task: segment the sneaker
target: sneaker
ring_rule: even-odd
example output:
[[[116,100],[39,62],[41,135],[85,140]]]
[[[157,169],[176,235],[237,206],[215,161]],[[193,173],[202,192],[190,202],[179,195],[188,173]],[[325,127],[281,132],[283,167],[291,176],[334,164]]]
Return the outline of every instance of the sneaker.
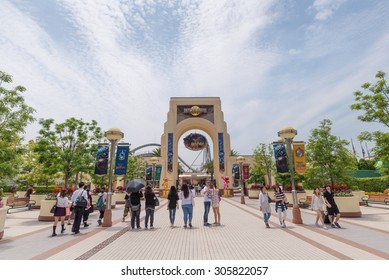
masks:
[[[322,228],[326,230],[328,230],[328,226],[327,228],[324,224]]]
[[[100,219],[97,221],[99,226],[103,224],[102,223]]]
[[[331,224],[331,228],[335,228],[336,226],[333,224]]]
[[[189,222],[189,227],[192,228],[192,224],[190,223]]]
[[[266,226],[266,228],[270,228],[269,223],[267,222],[265,222]]]
[[[318,223],[315,223],[315,227],[320,227]]]
[[[54,233],[53,232],[52,237],[57,236],[57,235],[58,234]]]
[[[90,225],[88,223],[84,223],[84,227],[88,227]]]
[[[184,225],[184,228],[187,228],[187,225]]]
[[[137,230],[141,230],[142,228],[141,227],[137,227]]]
[[[154,227],[152,226],[150,226],[150,229],[154,229]]]
[[[334,223],[337,228],[341,228],[341,226],[336,222]]]
[[[65,228],[64,228],[62,229],[61,230],[61,234],[65,232]]]
[[[145,226],[145,230],[149,229],[148,228],[148,226]]]
[[[283,229],[284,228],[286,228],[286,225],[284,221],[282,224]]]

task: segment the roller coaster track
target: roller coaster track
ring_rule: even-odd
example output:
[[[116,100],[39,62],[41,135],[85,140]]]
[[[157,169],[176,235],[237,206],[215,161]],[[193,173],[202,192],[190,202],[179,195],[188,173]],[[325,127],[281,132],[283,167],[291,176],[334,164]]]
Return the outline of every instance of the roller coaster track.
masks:
[[[153,146],[159,147],[162,145],[155,143],[152,143],[148,144],[142,145],[131,150],[131,153],[134,154],[134,152],[135,152],[141,149],[146,147]],[[193,172],[198,172],[198,170],[193,169],[190,165],[185,162],[182,158],[178,156],[178,159],[189,169]],[[144,153],[136,155],[142,157],[153,156],[153,154],[151,153]]]

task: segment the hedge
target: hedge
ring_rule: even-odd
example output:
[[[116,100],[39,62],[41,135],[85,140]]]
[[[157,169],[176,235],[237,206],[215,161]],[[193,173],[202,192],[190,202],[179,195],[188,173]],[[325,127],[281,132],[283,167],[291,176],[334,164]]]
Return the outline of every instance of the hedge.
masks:
[[[383,193],[385,189],[389,188],[389,176],[380,176],[382,177],[366,178],[354,178],[352,181],[352,189],[355,189],[356,186],[359,190],[362,190],[368,192],[381,192]]]

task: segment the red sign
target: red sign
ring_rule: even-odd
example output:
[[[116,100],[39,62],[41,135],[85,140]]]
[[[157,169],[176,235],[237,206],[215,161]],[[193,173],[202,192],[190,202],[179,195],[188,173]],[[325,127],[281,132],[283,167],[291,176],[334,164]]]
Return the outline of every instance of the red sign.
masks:
[[[248,180],[249,178],[249,164],[243,164],[242,166],[243,178],[244,180]]]

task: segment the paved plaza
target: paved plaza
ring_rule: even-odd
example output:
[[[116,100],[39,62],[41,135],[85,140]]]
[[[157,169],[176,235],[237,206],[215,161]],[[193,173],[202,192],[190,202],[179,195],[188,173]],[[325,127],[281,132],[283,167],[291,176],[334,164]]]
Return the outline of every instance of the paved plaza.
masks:
[[[270,220],[271,229],[265,229],[262,216],[258,209],[257,200],[246,198],[246,205],[239,204],[240,197],[222,198],[221,207],[221,226],[204,227],[202,219],[203,213],[203,197],[197,197],[194,209],[193,229],[184,229],[181,208],[176,213],[176,228],[171,228],[166,208],[167,200],[160,198],[160,206],[156,207],[154,229],[144,230],[144,209],[141,215],[141,230],[129,230],[129,220],[122,222],[123,205],[118,205],[112,210],[113,218],[113,226],[108,228],[97,227],[98,210],[91,214],[89,221],[91,225],[86,228],[81,227],[81,234],[75,235],[71,233],[71,226],[67,226],[65,233],[51,238],[52,222],[38,222],[39,210],[14,209],[7,217],[3,239],[0,242],[0,259],[5,260],[169,260],[338,260],[389,260],[389,207],[369,207],[361,206],[362,218],[344,218],[340,219],[341,229],[321,229],[314,226],[315,213],[307,209],[301,209],[304,225],[291,224],[292,212],[288,209],[287,229],[280,228],[277,217],[273,214]],[[213,222],[212,209],[208,218]]]

